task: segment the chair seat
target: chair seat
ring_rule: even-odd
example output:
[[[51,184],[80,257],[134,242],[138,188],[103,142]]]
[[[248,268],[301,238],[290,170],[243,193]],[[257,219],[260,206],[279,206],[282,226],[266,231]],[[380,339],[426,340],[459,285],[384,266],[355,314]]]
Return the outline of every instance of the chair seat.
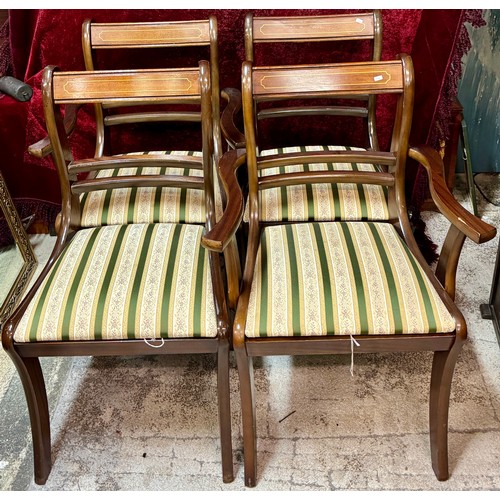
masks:
[[[124,188],[109,190],[103,190],[87,193],[80,195],[81,211],[81,227],[94,227],[107,225],[161,223],[183,223],[202,224],[206,223],[204,190],[169,187],[141,187],[139,188]],[[170,167],[140,167],[138,168],[106,169],[98,172],[97,178],[104,178],[113,176],[136,175],[181,175],[203,177],[203,171],[199,169],[189,169]],[[139,154],[166,154],[199,157],[203,154],[197,151],[151,151],[142,153],[130,153],[130,155]],[[222,213],[222,204],[218,182],[214,181],[214,186],[216,217],[218,221]]]
[[[254,274],[245,333],[247,337],[263,337],[390,334],[416,334],[452,332],[456,329],[455,321],[418,263],[390,223],[374,222],[314,222],[265,227],[262,234]]]
[[[299,222],[304,221],[362,220],[385,221],[389,219],[386,188],[378,185],[334,184],[297,185],[267,189],[259,192],[260,220],[264,222],[291,221]],[[281,167],[264,169],[259,172],[260,177],[293,172],[331,170],[377,171],[373,164],[349,163],[315,163],[307,165],[292,165]],[[262,151],[259,156],[268,156],[278,154],[309,151],[364,150],[360,148],[337,146],[307,146],[303,147],[289,147]],[[248,223],[248,203],[244,215],[244,221]]]
[[[134,224],[126,226],[109,226],[79,230],[43,281],[17,327],[14,338],[16,342],[132,339],[202,337],[216,337],[217,326],[208,253],[200,244],[203,227],[195,225],[165,224]]]

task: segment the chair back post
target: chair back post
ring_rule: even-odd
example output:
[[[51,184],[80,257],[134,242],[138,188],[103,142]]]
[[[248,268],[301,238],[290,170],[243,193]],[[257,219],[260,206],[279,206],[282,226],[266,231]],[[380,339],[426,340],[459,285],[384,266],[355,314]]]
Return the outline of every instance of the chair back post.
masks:
[[[68,232],[75,222],[79,222],[79,210],[75,208],[75,202],[78,206],[78,197],[71,192],[71,182],[76,180],[76,176],[70,176],[68,172],[67,166],[73,159],[70,146],[67,137],[61,112],[60,105],[55,104],[53,84],[53,77],[57,70],[57,66],[47,66],[44,71],[42,81],[42,92],[43,106],[47,130],[52,146],[52,156],[60,179],[61,199],[62,200],[60,225],[58,233],[63,235],[63,240],[65,240]]]
[[[92,39],[91,29],[92,19],[86,19],[82,25],[82,47],[84,59],[85,69],[89,71],[94,71]],[[99,103],[95,103],[94,105],[96,129],[96,143],[94,156],[98,158],[103,156],[104,150],[105,136],[106,132],[104,122],[104,113],[102,105]]]
[[[209,33],[210,43],[209,45],[210,55],[211,84],[212,102],[213,131],[214,139],[214,159],[217,165],[218,160],[222,155],[222,136],[220,120],[220,91],[219,70],[218,61],[219,57],[218,48],[218,31],[217,18],[214,16],[209,16]]]
[[[373,61],[381,61],[383,28],[381,12],[379,9],[374,9],[373,14]]]
[[[242,66],[242,104],[243,110],[244,128],[247,144],[246,148],[247,152],[248,184],[249,192],[249,212],[250,232],[254,225],[258,225],[259,221],[258,183],[257,158],[256,122],[255,107],[255,102],[253,96],[253,76],[252,72],[253,66],[251,61],[245,61]]]
[[[204,180],[206,219],[207,230],[210,230],[216,222],[215,217],[215,212],[214,189],[213,184],[214,180],[213,157],[214,151],[212,107],[213,102],[211,85],[210,64],[206,61],[200,61],[199,71],[200,75],[201,109],[202,145]]]
[[[410,56],[406,54],[401,54],[400,57],[402,63],[403,81],[403,92],[399,98],[396,114],[396,118],[393,136],[391,143],[391,150],[396,151],[397,157],[395,176],[395,186],[396,204],[401,230],[406,241],[414,253],[418,251],[418,246],[415,241],[409,220],[406,201],[405,188],[406,161],[409,148],[409,139],[411,128],[413,112],[414,92],[414,75],[413,64]]]
[[[245,17],[244,32],[245,56],[245,60],[253,62],[253,13],[247,13]]]
[[[380,149],[376,129],[376,95],[370,95],[368,101],[368,115],[367,119],[368,127],[368,133],[370,145],[372,149],[377,151]],[[373,54],[372,61],[381,61],[382,43],[382,18],[380,10],[376,9],[373,12]]]

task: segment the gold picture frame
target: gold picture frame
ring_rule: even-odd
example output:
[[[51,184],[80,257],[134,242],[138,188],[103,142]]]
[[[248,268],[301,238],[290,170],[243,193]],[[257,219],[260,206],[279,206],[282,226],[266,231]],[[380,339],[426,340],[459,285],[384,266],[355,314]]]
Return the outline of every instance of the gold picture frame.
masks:
[[[25,229],[13,202],[4,179],[0,170],[0,208],[4,215],[15,242],[18,247],[24,262],[15,280],[0,307],[0,326],[10,316],[26,289],[37,267],[37,260]]]

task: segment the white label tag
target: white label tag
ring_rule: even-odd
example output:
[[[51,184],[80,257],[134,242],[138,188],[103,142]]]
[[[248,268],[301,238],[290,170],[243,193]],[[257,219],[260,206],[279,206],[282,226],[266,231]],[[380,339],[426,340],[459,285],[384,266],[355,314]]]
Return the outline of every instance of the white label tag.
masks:
[[[356,22],[360,24],[364,24],[364,21],[362,19],[358,18],[356,18]]]
[[[374,81],[378,81],[383,80],[383,76],[382,75],[378,75],[373,78]]]

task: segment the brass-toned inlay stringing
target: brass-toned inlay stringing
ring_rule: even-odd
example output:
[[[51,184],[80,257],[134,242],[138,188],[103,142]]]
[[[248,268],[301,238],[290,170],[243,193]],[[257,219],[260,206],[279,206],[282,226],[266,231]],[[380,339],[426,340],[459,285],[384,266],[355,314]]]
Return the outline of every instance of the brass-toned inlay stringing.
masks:
[[[366,25],[364,21],[360,19],[361,22],[346,21],[324,22],[318,22],[317,24],[306,26],[299,22],[295,24],[290,22],[286,25],[270,23],[264,24],[260,27],[260,33],[264,36],[278,36],[291,33],[298,36],[308,35],[325,36],[331,36],[339,32],[345,35],[362,33],[366,29]]]
[[[262,88],[267,90],[288,89],[295,86],[295,84],[302,85],[312,78],[315,83],[319,77],[323,76],[340,77],[356,75],[363,75],[364,79],[355,81],[349,80],[340,82],[336,82],[331,85],[335,87],[339,85],[346,86],[363,86],[368,84],[373,85],[387,85],[392,79],[391,74],[384,70],[375,72],[373,71],[346,71],[324,72],[318,74],[315,72],[302,72],[298,75],[291,75],[287,73],[274,74],[270,76],[264,75],[260,80],[260,84]],[[279,84],[273,84],[273,80],[278,80]],[[266,85],[265,81],[269,82]]]
[[[105,79],[80,78],[75,80],[70,80],[64,83],[63,88],[64,92],[69,96],[73,96],[80,93],[82,89],[87,96],[109,95],[110,89],[110,85],[125,84],[123,87],[115,91],[117,95],[130,95],[135,96],[149,94],[147,93],[173,94],[181,92],[187,92],[193,87],[193,83],[188,77],[170,77],[166,81],[164,75],[159,75],[155,77],[151,75],[147,80],[143,79],[140,80],[140,89],[135,85],[131,85],[136,79],[120,77]]]
[[[172,43],[181,41],[200,40],[203,38],[203,31],[199,28],[193,27],[180,29],[176,27],[162,27],[160,33],[158,31],[151,33],[152,29],[128,29],[125,33],[123,30],[107,29],[99,31],[98,38],[103,42],[110,43],[114,42],[129,45],[136,43],[160,43],[158,42]],[[126,33],[126,37],[123,36]]]

